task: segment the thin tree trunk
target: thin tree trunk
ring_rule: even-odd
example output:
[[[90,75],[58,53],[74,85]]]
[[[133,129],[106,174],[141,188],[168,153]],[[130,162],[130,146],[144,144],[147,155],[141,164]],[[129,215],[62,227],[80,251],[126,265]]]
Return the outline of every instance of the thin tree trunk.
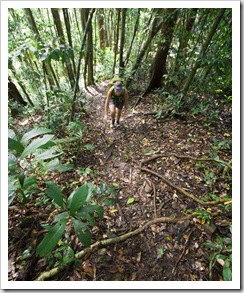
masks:
[[[132,72],[130,77],[126,80],[126,86],[128,87],[132,81],[135,74],[140,65],[141,62],[147,50],[147,49],[155,35],[157,34],[160,29],[162,25],[162,20],[159,24],[158,17],[154,17],[151,27],[151,28],[147,37],[147,38],[142,47],[139,54],[138,55],[134,65],[131,71]],[[156,15],[160,10],[161,9],[156,9]]]
[[[63,13],[65,24],[67,34],[69,43],[69,45],[72,49],[73,50],[72,38],[71,31],[70,21],[69,16],[68,10],[69,9],[65,8],[61,10],[63,10]],[[71,59],[72,60],[73,70],[71,71],[75,72],[76,70],[74,56],[72,56]]]
[[[28,105],[26,104],[28,103],[24,100],[16,86],[11,80],[9,76],[8,81],[8,95],[9,99],[15,100],[16,101],[20,104],[24,106]]]
[[[121,31],[120,48],[119,65],[119,75],[122,76],[124,75],[124,62],[123,57],[125,41],[125,31],[126,17],[126,13],[127,9],[125,8],[123,8],[122,11],[122,26]]]
[[[203,45],[198,59],[192,69],[186,81],[182,91],[184,95],[186,95],[188,91],[193,80],[197,70],[201,65],[201,58],[203,58],[211,41],[213,37],[216,32],[218,26],[224,14],[226,9],[224,8],[223,8],[219,10],[219,14],[218,14],[208,35],[206,40]]]
[[[115,71],[117,59],[118,48],[119,36],[119,25],[120,21],[121,9],[119,9],[121,8],[117,9],[117,17],[116,30],[114,30],[114,41],[115,39],[114,48],[114,57],[113,72],[113,76],[115,73]]]
[[[186,18],[186,22],[183,33],[181,34],[180,43],[178,48],[177,55],[175,61],[174,70],[178,70],[180,65],[180,62],[182,59],[183,61],[186,56],[186,51],[188,44],[188,42],[190,38],[190,34],[197,14],[198,8],[194,8],[189,11],[190,15],[189,14]],[[188,10],[188,8],[186,11],[187,14]]]
[[[55,81],[58,88],[60,88],[59,84],[55,76],[53,76],[54,72],[52,69],[52,65],[47,62],[43,61],[44,65],[43,68],[45,71],[48,77],[48,79],[51,89],[55,85]],[[33,16],[32,12],[30,8],[24,8],[24,10],[27,16],[28,21],[34,33],[37,36],[37,40],[42,44],[43,42],[41,38]]]
[[[104,19],[103,9],[99,9],[99,14],[97,16],[98,27],[99,43],[100,49],[104,49],[105,47],[105,36]]]
[[[89,13],[88,19],[87,20],[86,27],[84,32],[83,39],[80,49],[79,53],[79,57],[77,69],[76,76],[74,92],[73,100],[72,105],[71,117],[71,121],[73,121],[75,112],[75,104],[77,96],[79,79],[80,75],[81,60],[82,58],[83,52],[85,45],[87,35],[89,27],[91,23],[92,18],[95,11],[95,8],[92,8]]]
[[[134,29],[133,36],[131,41],[130,46],[127,52],[127,54],[125,60],[125,65],[127,65],[129,61],[130,56],[133,44],[136,34],[138,30],[140,17],[140,13],[141,9],[139,8],[138,7],[137,16],[137,17]]]
[[[51,8],[51,11],[53,16],[55,27],[56,25],[57,32],[59,39],[60,44],[64,46],[65,48],[65,38],[64,34],[60,17],[59,12],[60,11],[56,8]],[[65,62],[68,74],[69,79],[71,86],[72,89],[74,85],[74,75],[71,64],[70,59],[66,54]]]

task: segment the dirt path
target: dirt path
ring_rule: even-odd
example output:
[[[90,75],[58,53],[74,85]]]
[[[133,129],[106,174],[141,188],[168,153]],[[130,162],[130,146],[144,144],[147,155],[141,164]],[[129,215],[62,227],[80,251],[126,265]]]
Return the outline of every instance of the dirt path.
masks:
[[[143,100],[136,109],[137,113],[132,115],[132,109],[122,116],[121,125],[113,130],[109,126],[109,121],[104,125],[103,120],[105,96],[108,80],[96,87],[90,88],[87,94],[90,100],[87,110],[89,116],[80,118],[88,127],[82,143],[94,145],[93,149],[81,149],[77,155],[67,153],[67,158],[74,157],[75,170],[58,174],[55,180],[60,186],[64,186],[64,182],[69,183],[77,182],[81,184],[88,181],[98,185],[103,184],[116,190],[115,196],[118,200],[117,205],[105,209],[105,217],[92,231],[94,242],[115,237],[133,231],[153,219],[162,217],[179,218],[197,210],[204,211],[208,208],[200,205],[192,199],[182,195],[178,190],[182,189],[200,199],[212,200],[216,197],[221,199],[225,196],[231,197],[231,177],[226,175],[215,161],[198,161],[193,158],[211,157],[213,152],[217,152],[219,159],[228,162],[231,158],[231,149],[216,145],[216,141],[225,141],[227,133],[231,141],[231,125],[226,125],[216,122],[216,126],[209,126],[204,119],[196,119],[190,115],[183,120],[175,119],[156,120],[153,115],[142,115],[155,110],[150,98]],[[86,255],[79,265],[69,267],[60,274],[55,276],[53,280],[77,281],[86,280],[108,281],[112,280],[125,281],[186,281],[209,280],[209,250],[201,244],[207,241],[214,241],[217,235],[230,238],[229,226],[231,222],[231,213],[212,218],[211,223],[205,223],[202,218],[173,223],[157,223],[149,226],[141,233],[122,242],[102,248]],[[52,209],[40,210],[33,201],[28,204],[29,222],[24,227],[14,215],[21,213],[11,208],[10,213],[9,231],[10,243],[9,249],[10,263],[16,262],[9,269],[9,280],[33,280],[44,270],[50,269],[41,260],[34,257],[27,262],[25,268],[21,269],[21,256],[28,243],[32,243],[36,237],[33,231],[43,237],[40,222],[47,222]],[[220,265],[213,270],[212,280],[220,280],[222,274]],[[83,249],[74,236],[72,247],[75,253]],[[156,176],[137,168],[142,164],[161,176]],[[65,188],[61,191],[68,196],[74,187],[72,184],[65,184],[71,188]],[[129,106],[133,106],[137,98],[130,93]],[[78,175],[77,170],[83,170],[90,168],[86,175]],[[219,207],[211,205],[211,211],[216,212]],[[173,185],[177,185],[180,189],[172,188]],[[157,158],[151,159],[157,153]],[[164,176],[166,181],[159,177]]]
[[[200,198],[214,190],[220,198],[226,195],[226,183],[223,179],[213,184],[206,184],[206,174],[217,173],[217,167],[211,162],[199,162],[178,158],[172,155],[201,158],[202,157],[209,157],[214,138],[224,140],[223,133],[231,130],[217,127],[210,130],[198,121],[167,120],[159,122],[152,115],[145,116],[141,113],[153,111],[153,106],[150,102],[145,100],[138,106],[136,115],[132,115],[132,110],[121,118],[121,126],[111,130],[108,122],[105,126],[102,121],[104,110],[104,99],[107,82],[103,82],[93,97],[91,105],[93,119],[89,119],[91,136],[89,141],[95,144],[94,153],[85,162],[94,163],[90,166],[97,172],[98,176],[94,179],[97,183],[102,182],[108,186],[116,188],[119,202],[116,206],[107,211],[106,219],[102,237],[109,238],[134,230],[155,217],[180,217],[188,211],[194,211],[199,205],[190,199],[184,197],[155,176],[142,172],[135,167],[144,159],[150,157],[157,152],[167,155],[149,162],[146,166],[159,173],[176,185]],[[209,255],[201,244],[206,241],[214,240],[216,231],[222,235],[228,235],[228,225],[223,227],[221,217],[210,224],[201,225],[198,221],[188,221],[175,224],[159,224],[151,226],[138,236],[92,254],[87,261],[94,269],[88,276],[81,274],[82,279],[111,280],[191,280],[207,280],[209,269]],[[223,160],[229,161],[231,153],[221,152]],[[219,272],[215,270],[214,277],[217,281],[220,277]],[[135,103],[132,97],[130,101],[130,107]],[[227,219],[227,224],[232,220]],[[231,196],[230,190],[227,195]],[[82,156],[80,162],[84,161]]]

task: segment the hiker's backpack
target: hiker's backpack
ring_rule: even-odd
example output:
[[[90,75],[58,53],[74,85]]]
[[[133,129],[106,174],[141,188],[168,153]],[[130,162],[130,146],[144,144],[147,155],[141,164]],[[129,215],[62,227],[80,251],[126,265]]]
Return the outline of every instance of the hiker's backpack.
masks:
[[[120,81],[122,83],[123,87],[124,88],[125,88],[124,84],[125,84],[124,80],[122,78],[118,77],[115,77],[111,79],[108,85],[108,91],[113,85],[114,87],[115,82]]]

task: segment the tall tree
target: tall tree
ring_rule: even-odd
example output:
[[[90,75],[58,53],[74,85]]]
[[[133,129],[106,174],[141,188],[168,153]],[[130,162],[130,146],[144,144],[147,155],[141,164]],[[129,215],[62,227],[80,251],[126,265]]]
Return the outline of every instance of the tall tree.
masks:
[[[135,24],[133,34],[130,45],[125,58],[125,62],[124,62],[126,66],[128,64],[132,48],[134,40],[135,40],[136,34],[138,30],[139,25],[140,15],[141,9],[139,8],[138,7],[136,20]]]
[[[117,18],[116,25],[116,29],[114,29],[114,58],[113,69],[112,71],[114,76],[115,72],[117,59],[118,50],[119,36],[119,28],[121,13],[121,9],[119,8],[115,10],[117,10]]]
[[[69,79],[71,86],[72,89],[74,85],[74,75],[70,59],[68,55],[66,45],[65,38],[64,34],[60,17],[59,12],[60,11],[56,8],[51,8],[51,11],[53,16],[55,27],[56,25],[57,32],[59,39],[60,45],[64,47],[63,48],[65,57],[66,70],[67,69]]]
[[[95,83],[94,78],[93,59],[93,39],[92,22],[90,22],[87,28],[87,40],[85,62],[84,79],[85,87],[89,86],[90,85],[94,85]],[[85,31],[90,11],[90,9],[88,8],[82,8],[81,11],[81,19],[82,21],[83,31]]]
[[[28,105],[27,104],[27,103],[23,98],[16,86],[12,81],[10,77],[8,77],[8,96],[10,100],[14,100],[18,102],[20,104],[24,106]]]
[[[178,70],[180,65],[181,60],[184,60],[185,56],[186,58],[186,53],[188,45],[188,41],[189,41],[191,35],[191,31],[195,21],[197,14],[198,8],[193,8],[189,10],[188,9],[183,11],[186,13],[184,14],[185,18],[182,19],[183,23],[183,26],[180,27],[180,33],[179,46],[178,48],[174,66],[174,70]]]
[[[133,80],[133,77],[138,69],[143,58],[152,40],[161,28],[163,22],[159,17],[159,15],[162,10],[161,8],[157,8],[153,10],[153,13],[154,17],[151,24],[148,35],[139,53],[133,66],[131,72],[131,74],[128,79],[127,77],[126,83],[127,88]]]
[[[149,84],[147,88],[143,94],[143,96],[145,95],[152,90],[152,89],[161,87],[163,82],[163,76],[167,73],[166,62],[170,46],[173,36],[174,28],[177,17],[177,11],[174,7],[169,9],[165,9],[163,12],[162,16],[164,20],[161,27],[161,36],[160,38],[161,40],[158,45],[157,52],[152,65],[152,71],[151,78]]]
[[[48,79],[51,89],[56,83],[56,86],[60,88],[59,84],[53,69],[51,65],[48,61],[44,60],[43,63],[43,68],[48,77]],[[40,44],[43,44],[43,42],[40,36],[39,31],[36,24],[34,17],[30,8],[25,8],[24,10],[27,16],[28,21],[33,31],[37,38],[37,39]]]
[[[73,52],[73,45],[71,32],[71,28],[70,21],[69,12],[67,8],[64,8],[62,9],[65,23],[66,30],[68,39],[69,45]],[[74,58],[74,54],[72,54],[71,57],[73,68],[73,72],[77,71],[76,70],[75,62]]]
[[[192,82],[197,71],[201,66],[202,62],[201,60],[202,60],[214,35],[215,34],[219,24],[224,14],[226,9],[224,8],[220,9],[219,8],[219,12],[215,19],[214,23],[213,24],[201,49],[199,56],[194,65],[190,73],[189,74],[187,79],[185,83],[182,91],[185,96],[188,91]]]
[[[122,19],[121,30],[120,47],[119,64],[119,75],[122,76],[123,76],[124,68],[124,61],[123,56],[124,52],[125,38],[125,31],[126,17],[126,13],[127,9],[125,8],[123,8],[122,11]]]
[[[97,18],[98,24],[99,40],[99,45],[101,49],[104,49],[106,44],[105,33],[104,16],[104,9],[98,9],[98,13]]]
[[[89,13],[85,29],[84,31],[83,38],[79,52],[78,66],[77,67],[75,84],[74,93],[72,104],[71,117],[71,122],[74,118],[75,112],[75,105],[78,91],[79,85],[78,87],[79,82],[80,72],[81,63],[83,52],[85,45],[86,40],[88,32],[92,19],[93,15],[95,11],[95,8],[92,8]]]

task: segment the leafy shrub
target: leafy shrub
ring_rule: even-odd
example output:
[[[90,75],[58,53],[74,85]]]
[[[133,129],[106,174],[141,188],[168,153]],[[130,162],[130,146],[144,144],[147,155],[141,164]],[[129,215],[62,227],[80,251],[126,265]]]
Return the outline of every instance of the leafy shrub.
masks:
[[[212,278],[212,273],[213,269],[217,261],[222,267],[222,272],[224,281],[231,281],[232,279],[232,272],[231,268],[232,262],[232,242],[231,238],[227,237],[222,238],[221,236],[217,236],[215,240],[215,242],[205,242],[201,245],[208,247],[212,251],[213,251],[209,256],[210,260],[209,269],[209,275],[210,281]],[[230,225],[230,232],[232,232],[232,228]]]
[[[61,240],[65,233],[65,230],[73,230],[80,241],[83,244],[87,247],[91,245],[92,235],[90,230],[94,227],[97,217],[99,220],[103,219],[104,208],[100,204],[96,204],[96,199],[95,195],[102,192],[100,199],[102,198],[104,204],[109,205],[114,205],[117,200],[112,198],[107,198],[109,194],[115,192],[111,189],[106,191],[102,186],[97,188],[92,184],[86,183],[81,186],[70,194],[67,200],[58,186],[55,183],[51,182],[47,182],[48,187],[45,192],[47,196],[51,198],[61,211],[53,220],[54,225],[48,227],[48,232],[39,245],[37,249],[37,255],[42,257],[45,256],[53,250]]]
[[[74,166],[70,165],[62,165],[57,157],[63,154],[58,149],[54,141],[54,135],[52,134],[50,129],[42,128],[35,128],[21,136],[17,134],[10,128],[8,132],[8,147],[9,151],[8,160],[9,175],[8,179],[9,183],[8,188],[8,201],[9,206],[17,195],[24,206],[31,196],[31,195],[38,194],[39,190],[38,185],[38,180],[41,178],[44,183],[43,176],[49,171],[53,170],[64,171],[68,170]]]

